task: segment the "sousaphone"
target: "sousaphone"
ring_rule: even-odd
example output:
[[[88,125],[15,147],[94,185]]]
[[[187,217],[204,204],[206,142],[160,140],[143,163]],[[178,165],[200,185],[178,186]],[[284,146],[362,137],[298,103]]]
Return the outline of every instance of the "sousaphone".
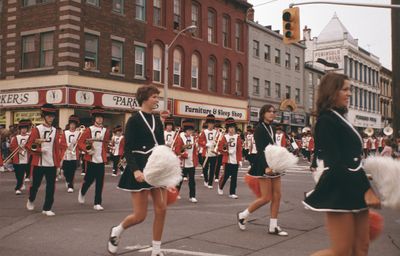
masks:
[[[389,126],[388,126],[383,129],[383,133],[387,136],[391,136],[393,133],[393,128]]]

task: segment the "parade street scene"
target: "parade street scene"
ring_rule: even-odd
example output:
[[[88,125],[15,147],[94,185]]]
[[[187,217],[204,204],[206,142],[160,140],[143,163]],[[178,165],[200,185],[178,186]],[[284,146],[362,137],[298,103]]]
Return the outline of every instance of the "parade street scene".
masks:
[[[0,0],[0,256],[96,256],[100,255],[177,256],[400,256],[400,47],[400,0],[328,1],[244,0]]]

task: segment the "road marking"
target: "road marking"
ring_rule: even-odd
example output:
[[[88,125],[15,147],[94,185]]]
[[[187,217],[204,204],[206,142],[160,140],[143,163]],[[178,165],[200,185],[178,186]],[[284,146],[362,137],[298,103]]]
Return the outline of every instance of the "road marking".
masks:
[[[173,253],[186,255],[201,256],[231,256],[229,255],[216,254],[210,253],[199,252],[183,250],[173,249],[163,249],[160,251],[168,253]],[[152,250],[152,248],[148,248],[144,249],[138,251],[140,252],[148,252]]]

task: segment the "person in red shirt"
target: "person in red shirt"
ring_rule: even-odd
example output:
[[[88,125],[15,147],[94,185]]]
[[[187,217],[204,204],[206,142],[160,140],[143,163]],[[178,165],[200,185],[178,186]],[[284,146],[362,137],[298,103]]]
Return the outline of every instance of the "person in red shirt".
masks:
[[[11,138],[10,149],[11,152],[16,152],[12,158],[13,165],[17,182],[15,189],[16,195],[20,195],[24,187],[24,179],[25,173],[28,173],[30,168],[28,163],[29,157],[27,150],[25,149],[25,145],[29,137],[27,133],[31,121],[23,119],[19,121],[18,127],[19,133]]]
[[[29,196],[26,207],[29,211],[33,211],[35,207],[34,204],[39,187],[44,176],[46,177],[46,195],[42,213],[48,216],[53,216],[56,214],[51,210],[54,200],[55,182],[57,170],[61,161],[59,152],[63,149],[64,145],[61,145],[59,139],[60,136],[53,124],[57,110],[52,104],[44,104],[41,108],[44,123],[39,125],[32,129],[31,133],[25,147],[32,155],[31,165],[33,166],[32,183],[30,187]]]
[[[96,106],[91,111],[91,115],[94,120],[94,124],[86,129],[78,141],[78,149],[85,152],[85,159],[87,166],[86,172],[83,183],[78,195],[78,203],[85,204],[85,195],[94,181],[96,181],[94,204],[94,210],[100,211],[105,209],[101,206],[102,200],[102,194],[105,171],[105,163],[107,163],[107,156],[108,144],[110,140],[110,132],[108,128],[103,127],[104,115],[104,109]]]

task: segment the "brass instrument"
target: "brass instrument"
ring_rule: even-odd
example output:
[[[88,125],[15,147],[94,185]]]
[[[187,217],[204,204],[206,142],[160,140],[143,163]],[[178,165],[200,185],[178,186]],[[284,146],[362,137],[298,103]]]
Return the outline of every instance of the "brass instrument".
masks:
[[[302,130],[302,133],[306,133],[311,131],[312,130],[308,127],[304,127]]]
[[[19,145],[16,149],[13,150],[3,162],[6,163],[7,163],[17,154],[22,150],[22,153],[20,154],[24,155],[26,151],[24,147]]]
[[[388,126],[384,128],[383,131],[384,134],[389,137],[390,136],[393,134],[393,128],[389,126]]]
[[[171,144],[171,146],[170,146],[173,151],[175,150],[175,146],[176,140],[180,133],[181,128],[179,127],[178,126],[175,130],[175,132],[173,140]]]
[[[31,148],[32,151],[36,152],[41,146],[41,144],[47,141],[46,139],[37,139],[33,142],[35,143],[32,143]]]
[[[369,127],[365,129],[364,128],[364,132],[367,136],[371,137],[374,133],[374,132],[373,128]]]
[[[219,143],[220,143],[222,139],[225,134],[226,130],[225,128],[219,128],[218,130],[218,134],[216,139],[216,143],[213,150],[211,150],[211,152],[216,154],[218,153],[218,149]]]
[[[74,154],[75,154],[77,145],[80,138],[84,131],[85,131],[86,127],[83,125],[82,125],[78,128],[77,129],[79,130],[79,134],[77,139],[76,140],[75,145],[74,143],[72,150],[71,148],[71,153]]]
[[[118,170],[119,169],[124,168],[125,163],[126,165],[126,161],[125,157],[121,157],[117,165]]]

